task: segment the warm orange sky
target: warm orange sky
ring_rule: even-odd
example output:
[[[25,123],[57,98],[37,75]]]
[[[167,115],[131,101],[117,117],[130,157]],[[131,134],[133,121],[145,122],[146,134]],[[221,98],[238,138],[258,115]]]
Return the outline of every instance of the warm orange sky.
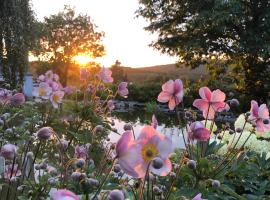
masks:
[[[150,66],[154,65],[174,63],[176,59],[165,55],[162,55],[148,46],[155,37],[142,29],[147,24],[145,20],[141,18],[135,18],[135,14],[134,14],[138,7],[138,0],[32,0],[34,10],[38,18],[41,19],[45,16],[56,13],[63,9],[65,5],[75,6],[77,12],[86,13],[91,16],[95,24],[98,25],[99,29],[105,32],[105,37],[103,41],[106,48],[107,55],[98,61],[108,67],[114,63],[116,59],[120,60],[123,66],[137,67]]]

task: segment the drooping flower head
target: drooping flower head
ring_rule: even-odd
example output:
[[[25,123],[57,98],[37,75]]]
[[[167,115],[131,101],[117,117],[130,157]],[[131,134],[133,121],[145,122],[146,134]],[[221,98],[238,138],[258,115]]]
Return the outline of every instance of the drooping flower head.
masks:
[[[179,79],[174,80],[176,81],[170,80],[166,82],[166,83],[162,85],[162,92],[158,95],[158,99],[157,100],[162,103],[167,103],[168,101],[168,105],[170,110],[174,110],[175,107],[182,102],[183,98],[183,85],[181,80]]]
[[[0,88],[0,103],[3,104],[7,103],[12,95],[12,91],[6,89]]]
[[[49,99],[51,92],[52,94],[52,89],[47,83],[43,82],[41,82],[38,87],[34,87],[33,94],[34,97],[37,97],[43,99]]]
[[[259,107],[258,104],[256,101],[252,100],[251,103],[251,108],[250,113],[251,113],[248,119],[251,123],[256,125],[256,129],[258,132],[262,132],[262,133],[266,131],[270,130],[270,126],[269,111],[266,105],[267,104],[261,104]]]
[[[62,99],[63,99],[65,93],[62,91],[55,91],[55,93],[54,91],[50,97],[50,100],[54,108],[58,108],[60,103],[62,103]]]
[[[101,68],[100,76],[101,80],[105,83],[111,83],[113,82],[113,78],[111,77],[112,73],[112,72],[111,70],[104,67]]]
[[[16,146],[12,144],[6,144],[2,146],[1,151],[1,157],[2,155],[5,159],[9,160],[12,160],[16,154],[17,152],[17,146]]]
[[[120,190],[113,190],[109,193],[108,200],[124,200],[125,198],[124,193]]]
[[[54,200],[80,200],[80,199],[77,195],[70,191],[65,189],[60,189],[56,191],[51,194],[51,199]]]
[[[14,106],[18,106],[24,104],[25,102],[25,97],[23,93],[18,93],[14,94],[11,98],[10,96],[9,103]]]
[[[190,140],[207,141],[210,137],[210,131],[206,128],[205,127],[202,122],[198,121],[193,122],[189,127],[188,125],[188,136]]]
[[[87,146],[85,145],[77,145],[75,148],[75,150],[74,157],[78,159],[84,159],[84,160],[88,159],[89,155],[88,154],[88,150],[89,150]]]
[[[170,172],[172,167],[169,159],[168,158],[169,154],[173,152],[172,146],[172,142],[170,139],[159,133],[151,126],[145,126],[142,130],[137,140],[134,140],[131,131],[126,131],[122,136],[118,142],[116,146],[116,150],[118,158],[118,161],[122,169],[128,174],[134,177],[141,178],[145,176],[148,167],[151,172],[162,176],[166,176]],[[156,158],[158,158],[162,161],[162,165],[158,168],[154,167],[151,162]]]
[[[199,94],[202,99],[197,99],[193,102],[193,106],[197,108],[203,112],[203,115],[205,119],[214,119],[215,113],[216,112],[221,112],[225,110],[227,111],[230,108],[228,104],[224,102],[226,97],[225,93],[224,93],[218,89],[211,92],[211,90],[207,87],[203,87],[199,89]]]
[[[121,82],[118,86],[118,90],[117,91],[119,95],[125,98],[127,98],[128,93],[129,95],[128,87],[127,89],[128,83],[126,82]]]

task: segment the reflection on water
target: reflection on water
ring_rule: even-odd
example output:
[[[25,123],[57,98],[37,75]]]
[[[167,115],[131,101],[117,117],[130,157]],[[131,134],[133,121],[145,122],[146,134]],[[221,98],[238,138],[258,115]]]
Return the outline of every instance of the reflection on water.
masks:
[[[151,114],[150,116],[145,113],[146,112],[141,111],[141,112],[119,113],[116,114],[111,118],[114,119],[115,124],[114,128],[116,128],[118,132],[118,133],[122,134],[124,131],[123,127],[127,123],[129,123],[133,125],[134,133],[135,131],[135,136],[138,137],[141,130],[144,126],[148,124],[148,125],[151,124]],[[182,135],[182,130],[178,128],[175,126],[176,122],[174,116],[172,115],[162,116],[162,118],[159,114],[157,117],[159,124],[157,128],[157,131],[163,134],[164,134],[172,140],[174,149],[175,148],[179,148],[183,149],[184,147],[184,143]],[[109,136],[112,142],[117,142],[117,141],[120,137],[121,136],[117,134],[112,132]],[[186,135],[185,129],[184,131],[183,129],[184,135]]]

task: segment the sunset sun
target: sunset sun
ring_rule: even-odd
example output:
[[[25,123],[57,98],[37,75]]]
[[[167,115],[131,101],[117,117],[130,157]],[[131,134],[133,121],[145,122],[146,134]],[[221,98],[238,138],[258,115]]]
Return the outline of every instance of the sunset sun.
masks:
[[[88,55],[76,55],[78,56],[74,56],[72,60],[76,63],[80,65],[85,65],[94,60]]]

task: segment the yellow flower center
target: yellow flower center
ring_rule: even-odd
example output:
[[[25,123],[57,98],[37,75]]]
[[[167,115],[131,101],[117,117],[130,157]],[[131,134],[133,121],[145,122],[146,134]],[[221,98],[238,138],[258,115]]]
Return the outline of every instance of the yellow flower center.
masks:
[[[58,102],[59,100],[59,96],[58,95],[54,95],[53,98],[53,100],[54,102]]]
[[[147,144],[143,146],[141,152],[142,158],[143,158],[145,162],[149,162],[156,157],[157,157],[157,156],[159,152],[156,146],[152,144]]]
[[[46,91],[45,88],[39,88],[39,96],[45,96],[46,95]]]

